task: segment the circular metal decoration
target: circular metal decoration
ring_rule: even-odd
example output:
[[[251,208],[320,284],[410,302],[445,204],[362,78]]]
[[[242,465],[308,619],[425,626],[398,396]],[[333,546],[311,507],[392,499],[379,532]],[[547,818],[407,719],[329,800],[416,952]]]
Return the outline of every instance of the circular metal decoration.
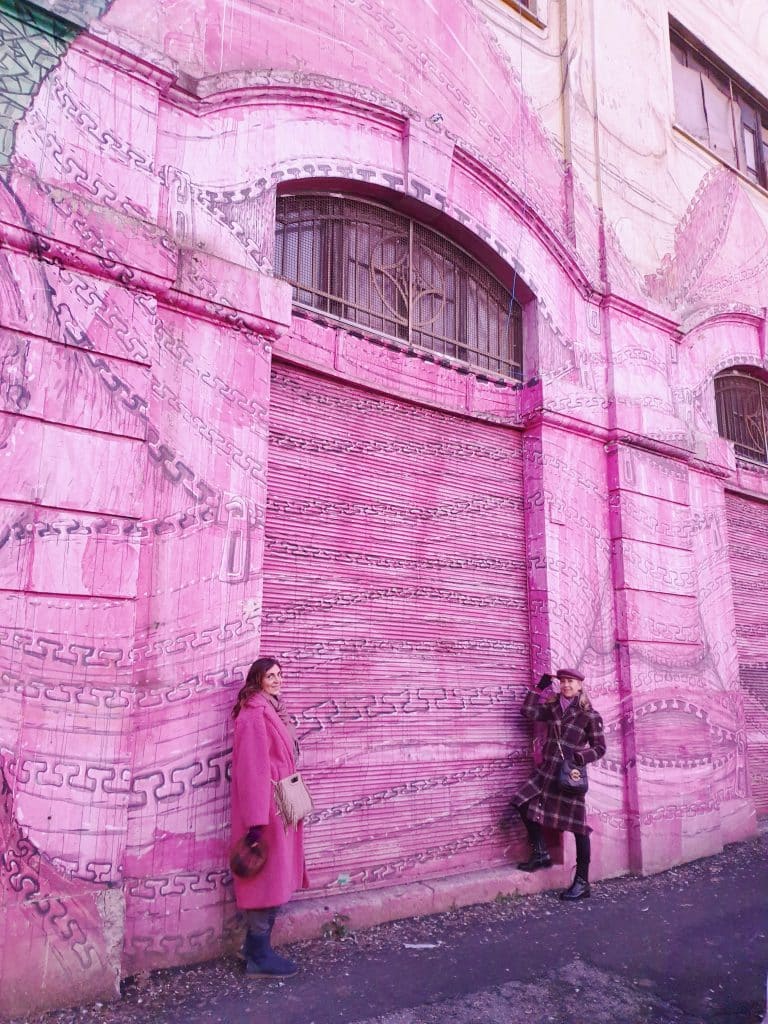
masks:
[[[293,284],[296,307],[316,309],[347,324],[359,325],[365,332],[402,340],[482,370],[522,379],[522,307],[510,290],[472,255],[435,229],[376,202],[337,194],[301,193],[278,196],[275,241],[275,274]]]
[[[410,260],[410,246],[408,236],[392,235],[381,238],[371,250],[370,265],[371,281],[384,309],[392,319],[404,324],[409,321],[413,330],[423,329],[434,323],[442,313],[445,303],[443,270],[432,252],[421,243],[413,241],[413,266]]]

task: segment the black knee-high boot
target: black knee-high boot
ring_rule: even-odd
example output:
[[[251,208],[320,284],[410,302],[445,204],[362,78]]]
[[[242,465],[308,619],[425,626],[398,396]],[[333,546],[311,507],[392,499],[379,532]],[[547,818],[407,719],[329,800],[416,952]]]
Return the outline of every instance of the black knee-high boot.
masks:
[[[544,840],[540,825],[528,817],[527,810],[527,804],[517,807],[526,830],[531,847],[531,855],[528,860],[517,864],[517,868],[522,871],[531,872],[544,868],[548,868],[553,864]]]
[[[589,869],[591,850],[590,835],[575,834],[576,850],[576,874],[573,882],[569,889],[560,894],[560,899],[570,901],[587,898],[592,894],[589,883]]]
[[[277,954],[271,947],[271,934],[277,914],[277,908],[264,908],[264,910],[247,913],[248,929],[244,946],[246,961],[246,972],[249,976],[260,977],[291,977],[297,973],[298,967],[294,962]]]

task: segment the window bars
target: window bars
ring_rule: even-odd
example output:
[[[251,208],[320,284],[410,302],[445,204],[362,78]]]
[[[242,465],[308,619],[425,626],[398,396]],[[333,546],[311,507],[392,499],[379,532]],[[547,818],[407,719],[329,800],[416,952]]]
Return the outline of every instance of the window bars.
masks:
[[[759,463],[768,463],[768,383],[744,372],[729,371],[715,378],[715,392],[718,429],[721,436],[733,442],[736,455]]]
[[[436,232],[379,204],[346,196],[307,193],[278,197],[274,272],[292,284],[295,305],[317,310],[350,325],[467,363],[473,367],[517,379],[522,378],[522,309],[505,287],[466,252]]]

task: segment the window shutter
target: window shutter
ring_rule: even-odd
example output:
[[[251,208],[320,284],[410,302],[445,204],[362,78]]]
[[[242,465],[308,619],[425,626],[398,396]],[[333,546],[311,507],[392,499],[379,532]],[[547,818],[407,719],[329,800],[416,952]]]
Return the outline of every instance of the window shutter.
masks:
[[[701,73],[697,70],[684,66],[673,60],[673,76],[676,114],[679,124],[688,132],[706,144],[709,144],[709,134],[704,105],[704,99]]]
[[[722,92],[715,83],[705,76],[701,76],[704,100],[704,106],[710,147],[717,155],[731,163],[736,164],[736,150],[734,130],[734,116],[741,118],[737,106],[731,101],[730,97]]]

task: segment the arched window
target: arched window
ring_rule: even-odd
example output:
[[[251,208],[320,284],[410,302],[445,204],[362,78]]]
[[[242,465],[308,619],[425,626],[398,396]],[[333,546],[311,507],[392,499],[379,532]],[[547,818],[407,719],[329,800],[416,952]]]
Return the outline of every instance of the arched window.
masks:
[[[763,463],[768,463],[768,382],[746,370],[730,370],[715,377],[715,390],[718,430],[721,436],[733,442],[738,456]]]
[[[293,284],[295,305],[312,308],[371,333],[391,337],[487,371],[518,379],[522,377],[522,308],[503,285],[464,250],[436,232],[377,203],[339,195],[302,193],[277,197],[275,273]]]

